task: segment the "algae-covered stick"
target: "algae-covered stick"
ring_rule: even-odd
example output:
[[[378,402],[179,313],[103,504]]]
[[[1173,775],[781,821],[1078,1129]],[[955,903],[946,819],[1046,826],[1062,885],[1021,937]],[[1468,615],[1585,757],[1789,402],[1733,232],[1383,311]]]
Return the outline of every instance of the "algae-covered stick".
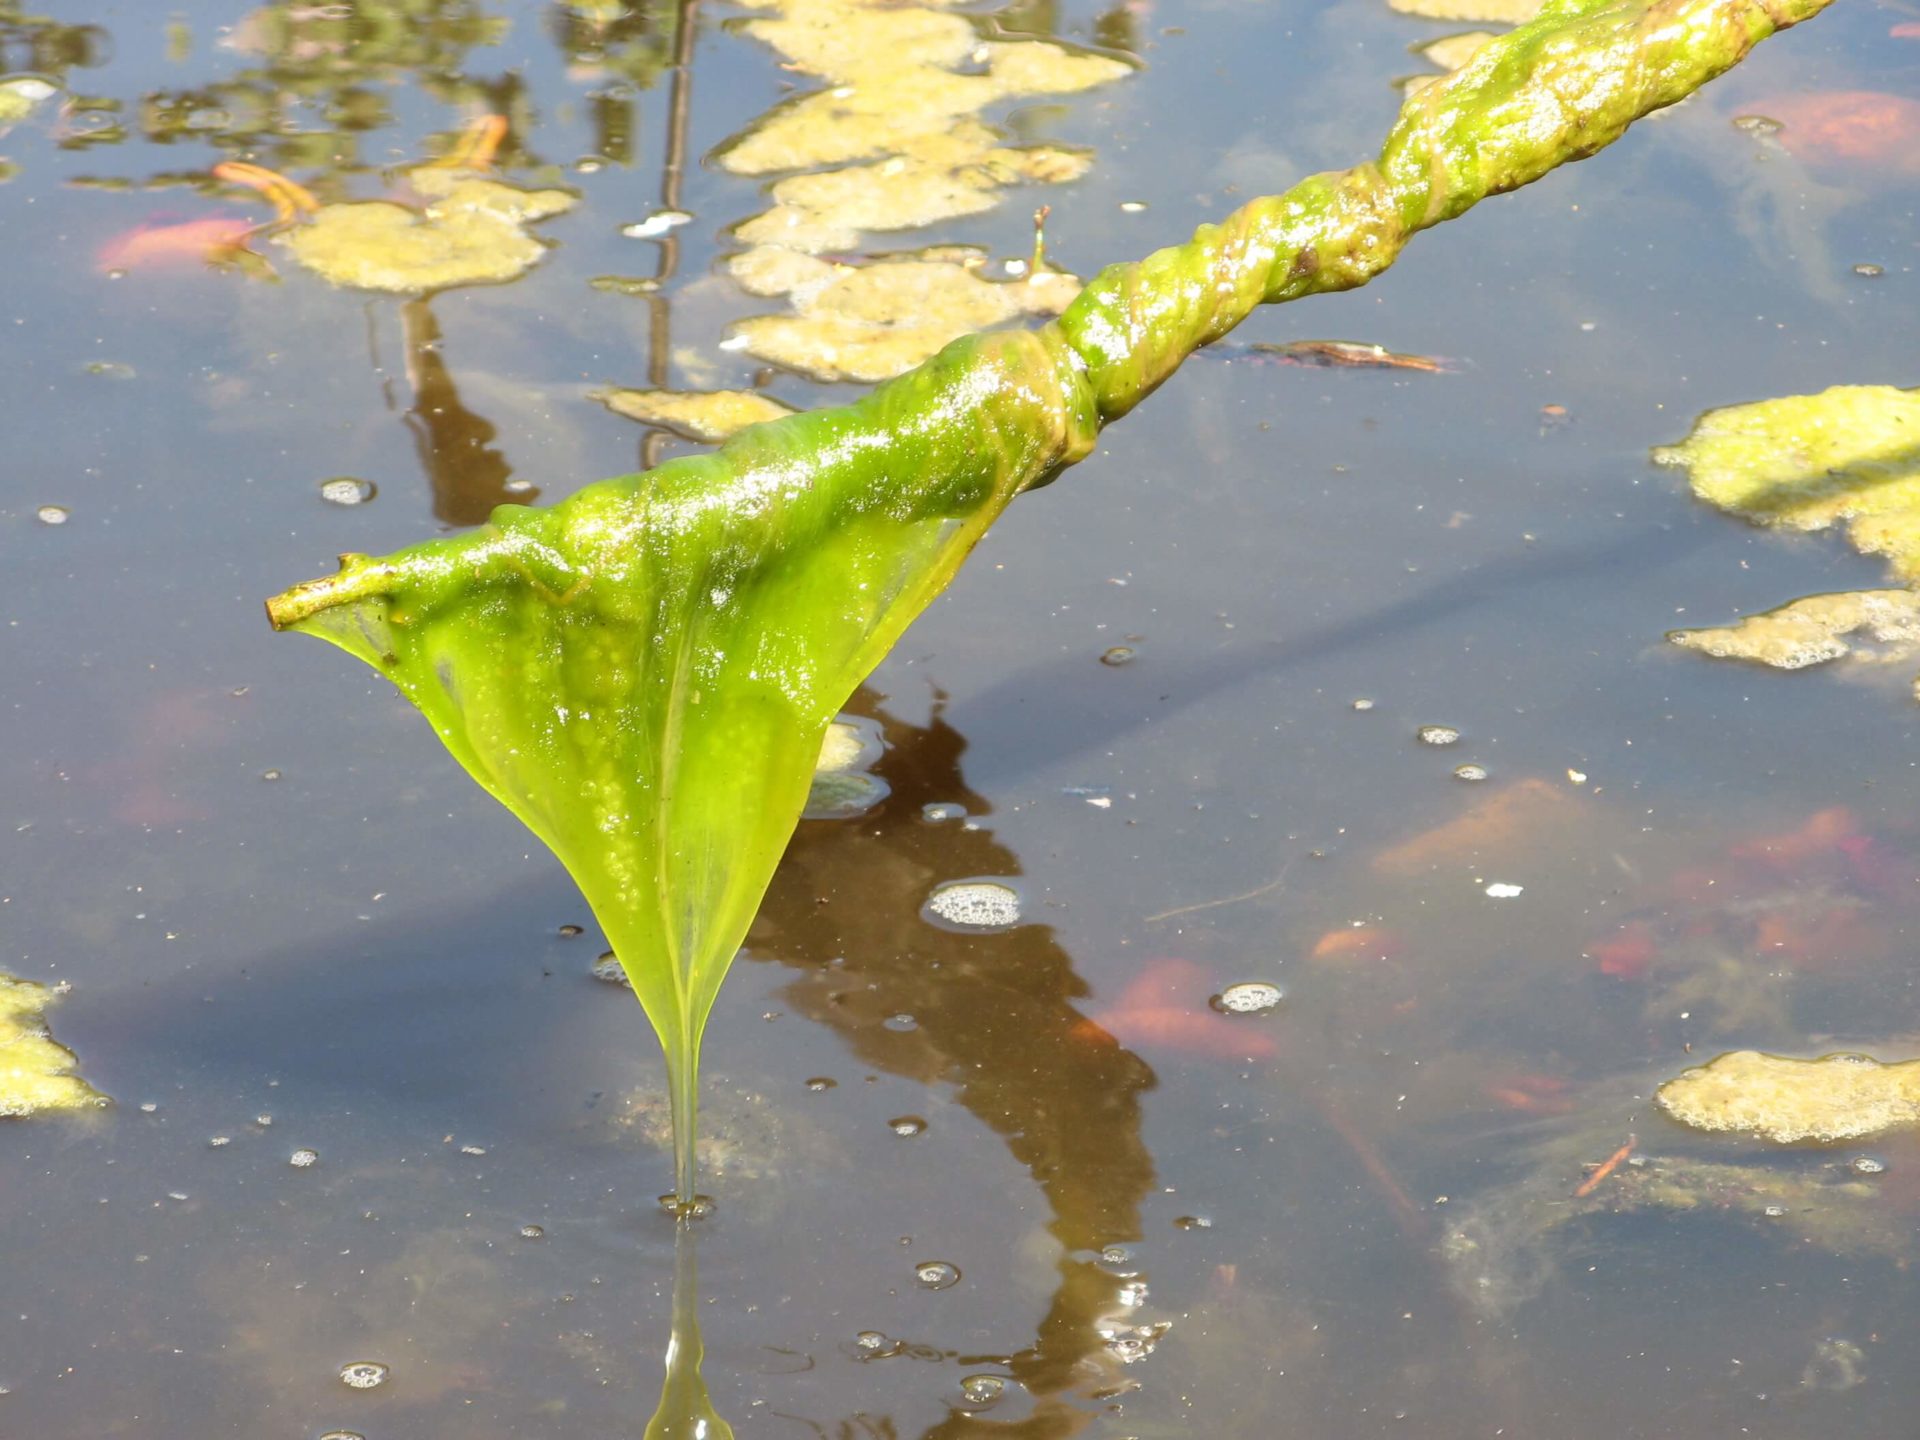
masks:
[[[1102,424],[1128,412],[1197,348],[1226,334],[1258,305],[1361,285],[1391,264],[1410,235],[1609,145],[1639,116],[1677,101],[1742,58],[1762,38],[1817,13],[1829,0],[1563,0],[1408,99],[1378,159],[1252,202],[1184,244],[1102,272],[1058,320],[1037,330],[968,337],[854,404],[752,426],[716,451],[588,487],[553,508],[500,507],[486,527],[379,558],[345,555],[338,575],[297,586],[267,603],[274,626],[321,634],[382,670],[424,712],[460,763],[550,846],[581,885],[666,1050],[675,1122],[676,1209],[694,1207],[693,1136],[700,1037],[715,995],[801,812],[826,725],[1012,498],[1087,455]]]

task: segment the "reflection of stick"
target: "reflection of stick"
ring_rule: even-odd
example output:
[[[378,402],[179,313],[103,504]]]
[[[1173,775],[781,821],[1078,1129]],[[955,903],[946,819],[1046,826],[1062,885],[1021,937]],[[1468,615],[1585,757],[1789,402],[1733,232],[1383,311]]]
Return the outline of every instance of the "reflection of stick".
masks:
[[[661,205],[664,210],[679,210],[689,118],[697,0],[678,0],[665,152],[662,166]],[[654,277],[655,289],[646,297],[650,308],[648,385],[656,391],[668,387],[671,345],[670,299],[657,290],[678,268],[680,238],[671,229],[658,240],[659,260]],[[648,470],[656,464],[667,434],[658,428],[650,429],[642,440],[641,467]]]
[[[1630,1134],[1624,1144],[1597,1167],[1573,1193],[1572,1198],[1578,1199],[1587,1197],[1630,1156],[1637,1142],[1636,1137]]]

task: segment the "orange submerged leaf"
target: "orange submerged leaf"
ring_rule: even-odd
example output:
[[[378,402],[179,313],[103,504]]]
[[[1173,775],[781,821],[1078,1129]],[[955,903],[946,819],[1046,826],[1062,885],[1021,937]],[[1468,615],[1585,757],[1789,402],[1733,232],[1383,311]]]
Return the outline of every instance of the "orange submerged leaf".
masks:
[[[1828,91],[1785,97],[1759,108],[1783,124],[1779,142],[1790,152],[1803,160],[1853,163],[1909,171],[1920,170],[1920,101],[1893,93],[1870,91]]]
[[[116,270],[215,263],[240,250],[256,226],[238,217],[210,217],[191,221],[137,226],[107,241],[96,254],[98,266],[106,270]]]

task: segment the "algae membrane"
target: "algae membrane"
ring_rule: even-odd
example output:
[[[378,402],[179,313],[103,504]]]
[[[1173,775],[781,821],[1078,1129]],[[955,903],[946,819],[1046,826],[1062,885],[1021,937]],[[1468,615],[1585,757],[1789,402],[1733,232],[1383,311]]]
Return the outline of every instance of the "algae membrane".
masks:
[[[386,674],[427,717],[457,760],[554,850],[592,904],[665,1049],[675,1123],[676,1211],[695,1211],[694,1123],[701,1034],[716,994],[801,813],[830,720],[1013,498],[1089,454],[1101,425],[1129,412],[1195,349],[1224,336],[1259,305],[1358,287],[1389,266],[1412,235],[1606,146],[1640,116],[1675,102],[1740,60],[1759,39],[1819,12],[1827,0],[1564,0],[1408,98],[1377,159],[1252,202],[1184,244],[1103,272],[1053,321],[1035,330],[966,337],[852,405],[749,426],[717,450],[589,487],[548,510],[503,505],[484,528],[377,558],[345,555],[338,575],[300,585],[268,602],[272,623],[329,639]]]

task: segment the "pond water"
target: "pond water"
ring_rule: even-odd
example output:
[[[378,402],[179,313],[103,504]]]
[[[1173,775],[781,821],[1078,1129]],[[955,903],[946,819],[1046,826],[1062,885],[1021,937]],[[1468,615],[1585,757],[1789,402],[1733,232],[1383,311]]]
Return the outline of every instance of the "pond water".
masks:
[[[1841,91],[1920,99],[1913,9],[1847,0],[1607,153],[1425,236],[1370,289],[1269,311],[1189,366],[1057,485],[1019,502],[857,698],[878,804],[803,824],[708,1029],[698,1288],[681,1269],[715,1407],[741,1436],[1800,1435],[1909,1433],[1920,1379],[1902,1356],[1919,1315],[1920,1145],[1910,1136],[1789,1149],[1684,1131],[1649,1103],[1654,1085],[1725,1049],[1920,1055],[1916,718],[1904,675],[1780,674],[1683,654],[1662,635],[1881,576],[1829,537],[1781,538],[1704,509],[1647,456],[1711,407],[1847,383],[1918,384],[1920,135],[1873,154],[1788,148],[1738,119]],[[0,1125],[0,1435],[53,1436],[638,1436],[659,1399],[677,1266],[659,1058],[632,996],[592,975],[605,946],[560,867],[465,777],[385,683],[328,649],[269,633],[258,602],[350,550],[376,553],[691,447],[595,404],[602,386],[752,387],[801,407],[856,393],[738,343],[790,300],[749,294],[728,267],[781,166],[732,164],[839,66],[876,64],[858,26],[912,7],[825,7],[784,51],[729,5],[437,3],[17,7],[0,0],[0,72],[34,78],[0,144],[5,719],[0,970],[62,990],[47,1019],[110,1108]],[[1466,28],[1358,0],[1037,0],[965,13],[984,46],[1051,38],[1130,66],[1078,88],[1012,87],[924,122],[976,176],[992,146],[1042,147],[1055,169],[923,225],[820,240],[829,264],[935,244],[979,246],[987,275],[1026,255],[1044,202],[1048,259],[1082,274],[1171,241],[1247,197],[1374,153],[1426,42]],[[531,231],[552,244],[519,279],[408,298],[336,288],[233,222],[271,219],[269,200],[211,172],[235,160],[286,173],[325,202],[380,197],[484,114],[506,117],[498,178],[578,197]],[[1443,371],[1291,365],[1249,345],[1334,338],[1447,361]],[[993,924],[930,898],[978,880]],[[983,49],[954,56],[953,75],[993,74]],[[796,150],[787,170],[854,163]]]

